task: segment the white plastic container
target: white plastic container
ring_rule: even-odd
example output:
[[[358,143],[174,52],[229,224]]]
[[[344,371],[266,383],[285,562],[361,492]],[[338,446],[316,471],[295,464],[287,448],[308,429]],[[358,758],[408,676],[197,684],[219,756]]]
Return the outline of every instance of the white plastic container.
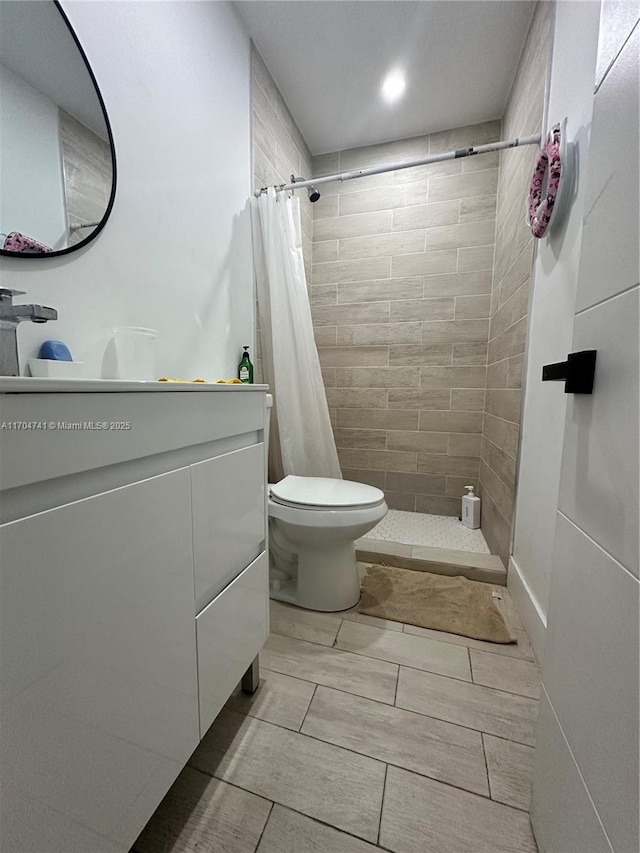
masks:
[[[28,361],[29,369],[32,377],[45,378],[84,378],[84,362],[66,361],[47,359],[30,358]]]
[[[481,505],[481,499],[474,494],[474,486],[464,486],[469,493],[462,497],[462,509],[461,520],[463,525],[471,529],[476,529],[480,527]]]
[[[157,332],[153,329],[138,327],[118,327],[113,329],[113,334],[117,363],[117,379],[153,381],[157,379]]]

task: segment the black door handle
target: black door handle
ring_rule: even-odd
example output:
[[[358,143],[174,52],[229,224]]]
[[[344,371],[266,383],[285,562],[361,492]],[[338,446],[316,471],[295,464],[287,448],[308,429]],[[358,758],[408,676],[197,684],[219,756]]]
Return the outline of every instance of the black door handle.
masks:
[[[543,366],[542,381],[565,381],[565,393],[584,394],[592,394],[594,382],[597,350],[590,350],[568,354],[568,361]]]

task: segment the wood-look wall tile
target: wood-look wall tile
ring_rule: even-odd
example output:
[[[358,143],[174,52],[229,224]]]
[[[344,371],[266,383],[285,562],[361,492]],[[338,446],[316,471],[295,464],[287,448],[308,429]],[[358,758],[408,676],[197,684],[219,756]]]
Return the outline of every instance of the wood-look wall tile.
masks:
[[[496,195],[493,194],[479,196],[466,198],[460,200],[460,222],[471,222],[485,220],[495,220],[496,216]]]
[[[413,299],[422,297],[423,287],[423,280],[421,276],[413,277],[386,279],[371,281],[339,283],[338,288],[337,302],[342,303],[351,303]]]
[[[362,408],[369,409],[378,407],[381,408],[386,408],[387,404],[387,392],[378,388],[351,388],[338,387],[326,389],[327,402],[329,406],[337,409],[350,408]]]
[[[446,488],[445,492],[446,496],[460,499],[460,498],[466,494],[465,487],[471,484],[477,491],[478,481],[477,477],[473,478],[470,478],[466,476],[446,476]]]
[[[370,469],[391,472],[415,472],[417,467],[416,454],[411,452],[384,450],[363,450],[347,448],[337,450],[341,467]]]
[[[389,347],[389,365],[411,365],[419,367],[425,365],[451,365],[452,361],[452,344],[434,344],[430,345],[394,345]]]
[[[312,274],[312,284],[322,284],[345,281],[379,279],[388,277],[390,273],[390,260],[387,256],[354,260],[338,261],[313,265]]]
[[[436,251],[454,248],[478,246],[484,246],[493,242],[495,231],[495,222],[491,219],[472,222],[442,226],[426,229],[426,251]]]
[[[424,280],[424,297],[451,296],[461,296],[483,294],[491,294],[492,284],[492,273],[490,269],[476,271],[437,275],[425,275]]]
[[[454,316],[455,304],[455,299],[443,297],[424,299],[409,299],[390,303],[390,322],[402,322],[418,320],[424,321],[452,320]]]
[[[367,213],[338,217],[337,207],[338,196],[330,197],[334,200],[336,209],[332,216],[321,219],[314,218],[314,240],[322,241],[387,233],[392,230],[392,210],[383,210]],[[313,204],[314,214],[319,202]]]
[[[400,232],[370,236],[344,238],[339,240],[339,256],[341,260],[368,258],[391,255],[399,255],[424,251],[425,247],[425,230],[407,230]]]
[[[422,389],[433,388],[485,388],[486,380],[486,368],[481,366],[448,367],[444,366],[425,366],[420,369],[420,384]]]
[[[447,437],[445,433],[431,432],[409,431],[406,430],[398,431],[391,430],[387,432],[387,448],[391,450],[404,450],[414,452],[430,454],[445,454],[447,449]],[[408,491],[418,491],[414,489],[408,489]]]
[[[512,357],[508,359],[508,370],[506,384],[508,388],[522,388],[522,383],[524,371],[524,354],[520,354]]]
[[[465,434],[454,434],[452,433],[448,435],[448,444],[447,453],[452,456],[459,456],[468,457],[472,456],[479,457],[481,450],[481,435]]]
[[[350,367],[373,366],[387,366],[389,362],[389,348],[385,346],[362,346],[340,347],[318,347],[320,362],[323,367]]]
[[[342,468],[343,479],[351,481],[364,483],[380,489],[384,491],[386,480],[386,472],[373,470],[345,468]]]
[[[453,343],[452,364],[455,366],[481,365],[486,365],[487,361],[487,353],[488,347],[487,343],[479,342],[471,342],[467,343]]]
[[[489,342],[488,353],[488,363],[490,364],[524,352],[527,332],[527,317],[524,317],[512,325],[503,333]]]
[[[482,429],[484,413],[480,411],[420,411],[419,431],[466,433],[480,434]]]
[[[393,388],[388,391],[388,407],[391,409],[419,409],[423,410],[440,409],[448,409],[450,404],[450,389],[444,385],[439,388],[425,389],[418,390],[414,389]]]
[[[508,364],[508,359],[503,360],[489,365],[487,372],[487,389],[506,388],[507,386]]]
[[[417,494],[438,495],[444,494],[445,490],[446,480],[444,476],[433,475],[414,473],[415,474],[391,472],[387,472],[387,479],[386,488],[391,491],[406,492]]]
[[[484,436],[495,445],[500,448],[507,454],[516,459],[518,447],[519,429],[518,424],[510,422],[486,413],[485,415]]]
[[[423,275],[430,276],[448,273],[454,273],[458,271],[457,249],[447,249],[442,251],[423,252],[392,257],[391,276],[396,277]]]
[[[514,488],[516,472],[516,459],[512,456],[506,453],[504,449],[496,445],[484,436],[483,437],[481,456],[484,461],[508,487]]]
[[[337,326],[336,343],[340,345],[356,346],[365,345],[387,344],[422,343],[422,325],[419,321],[411,323],[381,323],[373,325],[366,324]]]
[[[489,318],[490,314],[491,300],[490,295],[486,294],[485,295],[465,296],[458,296],[455,300],[455,320],[483,318]]]
[[[339,199],[339,215],[343,216],[379,210],[383,210],[427,203],[427,181],[419,181],[410,183],[355,192],[341,193]]]
[[[336,383],[338,387],[375,387],[380,388],[419,387],[420,383],[420,375],[418,370],[407,370],[402,367],[358,367],[354,368],[337,368]]]
[[[485,490],[489,493],[498,511],[509,524],[512,518],[514,505],[514,489],[503,482],[494,471],[481,459],[480,472],[479,476]]]
[[[498,177],[498,169],[488,169],[484,171],[463,173],[458,175],[430,179],[429,183],[428,202],[431,203],[453,199],[458,199],[486,195],[491,195],[497,193]]]
[[[477,479],[479,474],[480,458],[471,456],[469,457],[419,453],[418,456],[417,467],[418,473],[435,474],[442,474],[454,476],[471,477]],[[432,435],[429,433],[423,433],[423,435]]]
[[[458,223],[460,202],[456,199],[451,201],[447,201],[434,204],[415,205],[410,207],[395,209],[393,213],[393,231],[400,231],[419,228],[426,228]]]
[[[337,414],[337,426],[343,428],[365,428],[389,430],[418,430],[419,412],[406,409],[390,409],[338,409]]]
[[[488,414],[516,423],[520,423],[522,392],[518,389],[487,389],[486,410]]]
[[[423,343],[449,342],[453,343],[460,342],[486,342],[488,333],[489,320],[485,319],[469,320],[431,321],[423,322]]]
[[[331,306],[313,306],[311,310],[314,326],[331,325],[356,324],[385,323],[389,321],[389,302],[376,302],[374,303],[359,303]]]
[[[460,273],[474,271],[490,271],[493,267],[493,262],[494,246],[492,244],[480,247],[467,247],[458,249],[457,270]]]
[[[411,493],[401,492],[393,492],[385,489],[385,500],[389,508],[390,509],[408,512],[415,512],[415,495]]]
[[[484,412],[485,404],[485,393],[484,389],[451,389],[451,407],[452,411]]]
[[[327,285],[312,285],[310,288],[310,303],[312,306],[327,305],[332,305],[337,304],[337,284],[329,284]]]
[[[335,428],[334,435],[337,448],[379,449],[386,450],[387,440],[387,434],[385,430],[368,429],[340,428]]]
[[[415,511],[428,514],[451,516],[460,516],[461,504],[459,499],[452,498],[441,496],[436,496],[416,495],[415,507]]]
[[[338,260],[338,240],[328,240],[320,242],[316,241],[313,242],[312,257],[312,264],[318,264],[328,262],[333,262]]]
[[[483,122],[440,131],[430,135],[430,154],[440,153],[481,145],[500,140],[501,136],[501,120],[491,120]],[[477,155],[468,160],[481,162],[481,158],[488,155]]]

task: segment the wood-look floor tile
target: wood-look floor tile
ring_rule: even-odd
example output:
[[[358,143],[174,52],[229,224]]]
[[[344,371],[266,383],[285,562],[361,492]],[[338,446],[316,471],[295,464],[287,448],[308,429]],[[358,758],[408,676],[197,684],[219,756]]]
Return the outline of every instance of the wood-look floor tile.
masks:
[[[325,613],[303,609],[277,601],[270,600],[270,627],[272,633],[278,634],[329,646],[333,645],[341,623],[341,617]]]
[[[271,634],[260,653],[261,663],[270,670],[391,704],[394,702],[398,669],[396,665],[337,650],[295,639]]]
[[[372,616],[360,613],[355,607],[353,610],[344,611],[340,614],[344,620],[351,621],[380,628],[387,630],[391,630],[402,633],[403,631],[403,623]]]
[[[298,813],[275,804],[256,853],[376,853],[379,848],[331,827],[327,826]]]
[[[400,707],[529,745],[534,745],[538,701],[475,684],[468,684],[462,681],[412,669],[401,667],[395,704]]]
[[[189,764],[201,770],[254,793],[375,843],[377,837],[386,766],[378,761],[250,717],[223,710],[191,757]]]
[[[528,811],[530,807],[531,791],[534,755],[535,751],[532,747],[484,734],[483,736],[490,782],[491,794],[492,799]]]
[[[229,709],[297,731],[300,729],[316,686],[309,682],[271,671],[261,667],[259,688],[252,696],[241,692],[231,697],[227,703]]]
[[[187,766],[171,788],[135,843],[133,849],[134,853],[198,853],[205,850],[214,850],[218,853],[253,853],[266,823],[272,804],[267,800],[207,775]]]
[[[534,661],[534,655],[525,632],[516,632],[518,643],[504,644],[478,640],[460,635],[428,629],[413,625],[405,624],[404,629],[405,633],[451,643],[507,657]]]
[[[537,849],[530,825],[528,815],[482,797],[456,789],[433,780],[390,766],[387,775],[380,834],[380,845],[396,853],[502,853],[536,853]]]
[[[470,650],[473,681],[478,684],[537,699],[540,692],[541,674],[538,665],[533,662],[509,658],[476,650]]]
[[[471,676],[467,649],[450,644],[351,622],[344,621],[340,629],[336,642],[336,648],[354,652],[360,655],[426,670],[470,681]]]
[[[318,686],[301,731],[317,738],[483,795],[489,795],[481,733],[405,710]]]

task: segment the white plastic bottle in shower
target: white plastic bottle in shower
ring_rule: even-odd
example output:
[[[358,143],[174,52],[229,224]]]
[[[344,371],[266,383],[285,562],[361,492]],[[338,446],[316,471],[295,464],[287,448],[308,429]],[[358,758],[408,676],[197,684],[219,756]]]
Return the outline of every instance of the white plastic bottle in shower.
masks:
[[[472,529],[480,528],[481,499],[474,494],[474,486],[464,486],[468,494],[462,497],[462,511],[461,520],[463,525]]]

